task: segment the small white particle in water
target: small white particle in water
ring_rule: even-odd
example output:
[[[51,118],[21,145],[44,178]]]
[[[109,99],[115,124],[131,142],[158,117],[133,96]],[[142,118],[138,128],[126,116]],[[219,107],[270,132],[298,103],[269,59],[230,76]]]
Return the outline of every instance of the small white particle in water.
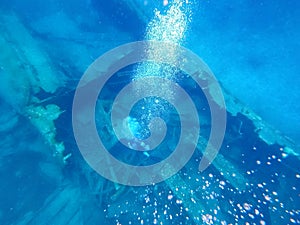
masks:
[[[265,195],[264,198],[268,201],[272,200],[271,199],[271,197],[267,195]]]
[[[251,219],[254,219],[255,218],[254,215],[249,213],[250,214],[248,214]]]
[[[210,173],[209,176],[211,178],[214,176]]]
[[[244,203],[243,206],[245,210],[250,210],[251,208],[251,207],[248,203]]]
[[[196,204],[196,202],[194,198],[191,198],[191,201]]]
[[[173,197],[173,195],[168,195],[168,200],[171,200]]]
[[[299,174],[298,174],[296,174],[296,178],[298,178],[299,180],[300,176]]]
[[[202,215],[202,221],[206,224],[212,224],[213,220],[212,222],[212,215],[208,214],[204,215]]]
[[[182,204],[182,200],[178,200],[177,198],[176,203],[178,204]]]
[[[296,221],[292,218],[290,218],[290,220],[292,223],[296,223]]]
[[[150,202],[150,199],[148,195],[146,198],[145,196],[145,202],[148,203]]]
[[[256,162],[259,166],[261,163],[258,159]]]
[[[260,219],[260,224],[263,225],[267,224],[264,222],[266,221],[261,220]]]

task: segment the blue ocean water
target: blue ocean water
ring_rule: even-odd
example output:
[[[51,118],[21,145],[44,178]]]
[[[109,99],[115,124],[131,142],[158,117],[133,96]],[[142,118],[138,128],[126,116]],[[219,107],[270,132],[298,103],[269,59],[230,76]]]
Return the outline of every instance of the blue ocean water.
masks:
[[[1,111],[0,120],[0,171],[2,180],[0,184],[0,224],[300,224],[300,121],[298,113],[300,109],[299,72],[300,2],[296,0],[287,1],[254,1],[246,0],[229,3],[225,1],[143,1],[139,0],[117,1],[77,0],[71,1],[13,1],[1,0],[0,5],[0,107]],[[211,127],[211,116],[208,101],[199,87],[185,72],[169,66],[152,63],[138,63],[118,71],[107,83],[98,98],[95,119],[98,134],[111,154],[120,161],[137,166],[153,165],[173,154],[180,135],[180,116],[174,107],[163,99],[152,96],[136,103],[124,123],[128,123],[131,130],[137,139],[152,136],[148,125],[152,118],[161,117],[167,124],[167,134],[160,146],[150,152],[144,144],[135,139],[128,142],[130,146],[144,148],[146,152],[139,152],[123,146],[114,134],[112,126],[109,122],[113,101],[119,91],[130,82],[145,76],[165,77],[176,82],[184,88],[195,103],[201,125],[199,142],[191,159],[178,173],[162,182],[141,187],[125,186],[111,181],[101,176],[90,167],[81,154],[74,137],[72,125],[72,107],[75,90],[80,79],[90,64],[104,53],[122,44],[143,40],[154,40],[167,41],[187,47],[201,57],[214,73],[226,94],[227,122],[225,137],[218,155],[209,167],[203,172],[198,171],[199,162],[203,155],[202,149],[207,143]],[[163,94],[174,98],[174,93],[164,84],[156,84]],[[83,105],[81,121],[85,121]],[[148,87],[142,86],[137,88],[137,92]],[[125,178],[130,171],[122,171]]]

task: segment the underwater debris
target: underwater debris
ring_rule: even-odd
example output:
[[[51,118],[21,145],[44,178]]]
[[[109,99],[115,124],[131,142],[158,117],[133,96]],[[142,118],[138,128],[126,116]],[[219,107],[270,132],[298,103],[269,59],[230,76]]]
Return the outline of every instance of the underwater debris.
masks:
[[[59,106],[52,104],[50,104],[45,106],[37,106],[31,105],[27,107],[26,108],[26,115],[27,117],[31,122],[40,132],[42,136],[43,136],[50,146],[54,146],[55,149],[54,156],[58,156],[59,158],[63,158],[64,163],[66,159],[70,157],[70,155],[64,156],[63,155],[65,148],[63,143],[61,142],[57,142],[56,137],[56,128],[54,122],[60,115],[60,114],[64,112],[60,110]]]
[[[18,64],[20,68],[19,69],[23,70],[21,74],[18,74],[18,79],[24,79],[29,81],[30,88],[33,93],[37,93],[41,89],[48,93],[53,93],[60,87],[64,86],[63,76],[54,70],[54,66],[46,53],[39,47],[39,43],[32,37],[30,33],[25,27],[15,14],[12,13],[8,14],[1,14],[0,18],[2,35],[7,43],[0,46],[6,50],[3,54],[9,54],[9,58],[5,61],[4,60],[5,69],[10,76],[13,77],[15,76],[13,72],[16,69],[15,65]],[[13,61],[13,66],[12,64],[8,61]]]
[[[57,142],[55,138],[56,134],[56,130],[54,122],[59,116],[62,113],[57,105],[51,104],[45,106],[41,105],[42,101],[36,97],[41,91],[48,94],[54,94],[59,88],[64,86],[64,77],[55,70],[53,64],[45,51],[42,50],[37,41],[32,37],[30,33],[20,20],[13,12],[5,14],[4,12],[0,16],[0,25],[1,37],[0,35],[1,62],[3,73],[1,89],[0,95],[7,103],[11,105],[17,116],[23,116],[27,117],[38,130],[50,146],[54,148],[54,155],[59,157],[64,163],[64,144]]]
[[[288,137],[287,137],[281,132],[270,125],[266,122],[251,109],[242,104],[239,100],[232,96],[229,91],[223,88],[223,93],[226,103],[226,109],[232,116],[236,116],[239,113],[243,115],[251,121],[255,127],[255,131],[259,136],[260,139],[269,145],[277,144],[283,146],[286,153],[295,155],[300,159],[298,152],[300,152],[299,146],[292,140]]]

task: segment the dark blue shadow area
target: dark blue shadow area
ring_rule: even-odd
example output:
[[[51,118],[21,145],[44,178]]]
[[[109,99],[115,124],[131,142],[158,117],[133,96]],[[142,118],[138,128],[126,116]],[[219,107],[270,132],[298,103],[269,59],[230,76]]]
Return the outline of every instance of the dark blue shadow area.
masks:
[[[1,166],[1,177],[3,180],[0,187],[1,191],[0,198],[0,206],[2,213],[1,224],[13,224],[17,218],[29,211],[35,211],[39,209],[43,206],[45,199],[51,192],[55,190],[56,186],[50,179],[40,172],[39,164],[45,160],[41,154],[33,152],[25,151],[13,154],[0,159],[5,164]]]

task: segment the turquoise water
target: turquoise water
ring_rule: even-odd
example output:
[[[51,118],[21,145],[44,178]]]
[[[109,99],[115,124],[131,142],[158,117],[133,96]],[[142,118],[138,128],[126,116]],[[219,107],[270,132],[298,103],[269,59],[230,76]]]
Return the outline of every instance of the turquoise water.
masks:
[[[288,1],[238,1],[234,3],[206,1],[116,1],[76,0],[71,2],[65,1],[11,1],[1,0],[0,5],[0,144],[0,172],[2,180],[0,184],[0,224],[189,224],[300,224],[300,120],[299,113],[300,109],[299,72],[300,2],[296,0]],[[130,112],[130,116],[121,122],[128,125],[136,139],[128,139],[127,134],[122,137],[130,145],[126,147],[117,138],[110,120],[112,106],[115,98],[121,89],[131,82],[149,76],[163,77],[172,80],[184,88],[195,104],[201,127],[196,149],[190,160],[178,173],[159,183],[135,187],[112,182],[95,172],[84,159],[74,137],[72,119],[72,112],[74,93],[80,79],[91,63],[107,51],[126,43],[143,40],[153,40],[166,41],[189,48],[207,63],[222,87],[227,111],[226,132],[220,151],[210,166],[202,172],[198,171],[199,163],[211,131],[211,108],[204,92],[186,72],[172,66],[152,62],[138,63],[124,68],[113,75],[107,82],[98,97],[95,115],[97,131],[109,153],[122,162],[136,166],[153,165],[172,155],[180,137],[181,117],[174,107],[163,98],[152,96],[137,102]],[[164,141],[151,152],[143,142],[137,140],[151,137],[150,121],[155,117],[161,117],[166,123],[167,131]],[[170,99],[178,97],[167,84],[158,83],[153,85],[160,90],[161,95]],[[148,88],[145,84],[135,88],[136,93]],[[130,147],[143,148],[144,152],[133,151]],[[86,122],[83,104],[81,121]],[[121,174],[125,178],[131,172],[123,170]],[[189,122],[189,115],[186,111],[182,117]],[[167,51],[168,58],[178,57]],[[122,60],[123,54],[118,56]]]

